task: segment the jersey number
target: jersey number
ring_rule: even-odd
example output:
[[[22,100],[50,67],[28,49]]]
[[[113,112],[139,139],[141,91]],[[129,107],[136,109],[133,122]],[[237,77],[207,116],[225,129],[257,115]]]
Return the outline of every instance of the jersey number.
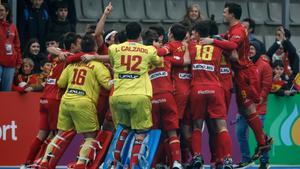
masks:
[[[79,69],[74,69],[73,80],[72,79],[72,84],[81,85],[83,85],[84,84],[87,72],[85,69],[81,69],[77,70]]]
[[[137,67],[141,64],[142,58],[141,56],[135,55],[134,56],[128,55],[127,57],[124,55],[122,55],[121,58],[121,65],[126,66],[126,70],[129,71],[139,71],[141,70]]]
[[[214,46],[210,45],[204,45],[206,46],[198,45],[196,47],[197,50],[195,60],[198,60],[211,61],[212,59],[214,48]]]

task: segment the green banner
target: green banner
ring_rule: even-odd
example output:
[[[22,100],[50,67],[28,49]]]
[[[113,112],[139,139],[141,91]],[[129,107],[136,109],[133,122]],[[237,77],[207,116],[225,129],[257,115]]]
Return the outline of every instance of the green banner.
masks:
[[[274,143],[271,150],[269,154],[270,156],[270,163],[273,164],[298,165],[300,164],[300,93],[294,96],[286,97],[282,97],[271,94],[268,98],[267,111],[266,118],[264,124],[264,129],[267,134],[273,137]],[[254,145],[256,145],[255,139],[253,134],[254,133],[250,132],[250,138],[252,147],[251,150],[255,149]]]

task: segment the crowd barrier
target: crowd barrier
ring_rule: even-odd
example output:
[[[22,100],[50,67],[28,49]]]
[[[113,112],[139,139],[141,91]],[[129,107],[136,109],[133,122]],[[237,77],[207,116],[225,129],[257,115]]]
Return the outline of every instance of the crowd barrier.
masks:
[[[36,135],[38,130],[39,116],[39,101],[40,93],[29,93],[21,95],[15,92],[0,92],[0,166],[15,166],[23,163],[28,152],[32,141]],[[300,115],[299,111],[300,101],[300,94],[292,97],[279,97],[272,95],[270,95],[267,109],[269,113],[267,115],[265,125],[266,132],[270,134],[275,140],[271,154],[271,164],[300,165]],[[235,95],[232,96],[228,121],[229,130],[233,140],[233,158],[236,163],[240,160],[239,153],[239,148],[235,133],[235,119],[237,110],[235,100]],[[59,163],[59,165],[65,165],[76,159],[76,155],[78,151],[79,146],[83,139],[82,136],[76,136]],[[209,163],[209,153],[207,132],[205,129],[203,139],[203,152],[205,161]],[[252,133],[250,133],[251,145],[253,145],[251,150],[254,150],[255,144]]]

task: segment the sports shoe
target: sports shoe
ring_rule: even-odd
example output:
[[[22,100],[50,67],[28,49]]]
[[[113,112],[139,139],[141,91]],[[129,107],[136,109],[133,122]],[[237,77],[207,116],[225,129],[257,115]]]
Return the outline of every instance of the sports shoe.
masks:
[[[233,165],[233,161],[232,158],[225,158],[223,164],[223,169],[234,169]]]
[[[201,155],[195,155],[192,160],[192,165],[193,169],[197,169],[202,167],[204,163],[204,161]]]
[[[241,162],[234,168],[241,168],[252,165],[255,163],[252,161],[249,161],[245,162]]]
[[[173,163],[172,169],[183,169],[183,168],[182,164],[175,160]]]
[[[270,151],[271,147],[271,146],[273,143],[273,139],[271,137],[267,136],[266,135],[265,141],[266,139],[266,143],[265,145],[261,145],[256,147],[254,155],[252,157],[252,161],[254,161],[260,158],[264,152],[266,152]]]
[[[269,163],[260,163],[259,169],[269,169],[270,167]]]

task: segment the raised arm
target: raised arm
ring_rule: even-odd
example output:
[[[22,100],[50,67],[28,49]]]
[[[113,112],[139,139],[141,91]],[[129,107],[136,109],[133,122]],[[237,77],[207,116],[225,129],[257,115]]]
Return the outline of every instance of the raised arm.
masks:
[[[102,46],[103,42],[103,37],[104,27],[106,20],[106,19],[109,15],[111,12],[113,8],[111,3],[110,1],[108,5],[105,9],[103,14],[97,24],[95,32],[96,41],[98,46]]]

